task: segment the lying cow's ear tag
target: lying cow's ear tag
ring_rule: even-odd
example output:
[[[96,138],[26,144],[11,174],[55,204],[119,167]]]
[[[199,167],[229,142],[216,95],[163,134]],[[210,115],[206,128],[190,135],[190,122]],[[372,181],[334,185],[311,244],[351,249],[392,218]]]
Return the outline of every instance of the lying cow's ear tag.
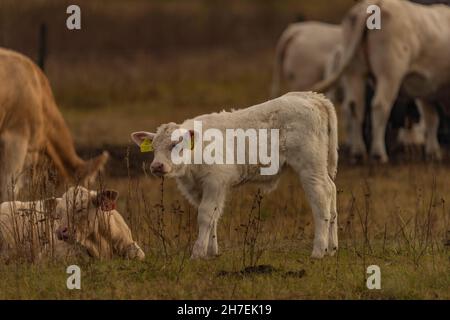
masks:
[[[110,211],[115,210],[116,207],[115,202],[107,200],[103,200],[100,206],[101,210],[104,211]]]
[[[149,152],[153,151],[153,147],[152,142],[150,139],[147,138],[146,137],[140,145],[140,150],[142,153]]]

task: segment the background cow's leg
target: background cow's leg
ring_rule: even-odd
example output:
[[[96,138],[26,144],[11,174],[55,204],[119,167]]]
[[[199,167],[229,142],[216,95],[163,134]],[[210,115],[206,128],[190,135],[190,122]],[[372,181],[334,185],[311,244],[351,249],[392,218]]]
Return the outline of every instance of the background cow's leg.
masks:
[[[215,183],[211,183],[205,182],[202,199],[198,209],[198,228],[199,230],[198,237],[193,247],[192,258],[201,258],[207,256],[210,238],[210,234],[213,233],[214,225],[216,223],[222,212],[225,200],[225,195],[226,191],[224,187],[220,186]],[[216,233],[215,241],[217,241],[217,235]]]
[[[351,71],[343,77],[343,82],[345,90],[345,96],[343,104],[344,116],[349,123],[349,132],[347,132],[349,135],[348,141],[350,144],[350,156],[353,161],[363,161],[367,152],[363,137],[363,126],[365,106],[365,80],[364,76],[358,73]]]
[[[371,154],[372,158],[379,162],[384,163],[388,161],[385,143],[385,135],[387,123],[391,110],[400,88],[402,76],[398,75],[389,75],[387,70],[383,70],[383,73],[376,75],[376,83],[375,94],[371,104],[372,112],[372,143]]]
[[[379,31],[368,33],[367,40],[368,66],[375,79],[374,88],[375,90],[371,105],[372,117],[372,132],[371,157],[378,162],[384,163],[388,161],[385,142],[385,136],[387,123],[390,115],[391,110],[398,95],[404,77],[409,67],[410,55],[408,48],[400,47],[396,41],[386,33],[392,21],[389,16],[384,19],[384,27]]]
[[[41,171],[39,176],[37,173],[37,166],[39,158],[39,153],[36,151],[29,152],[27,150],[22,169],[22,173],[18,177],[16,185],[17,190],[22,190],[26,187],[27,182],[33,185],[30,189],[30,191],[34,192],[37,190],[31,189],[38,183],[43,181],[43,175]]]
[[[441,160],[442,157],[440,147],[438,140],[439,119],[439,115],[436,108],[433,104],[421,99],[417,99],[416,101],[421,109],[422,114],[424,118],[426,131],[425,138],[425,148],[426,156],[431,159],[436,160]]]
[[[7,132],[4,132],[0,137],[0,200],[3,202],[17,193],[18,189],[16,185],[16,182],[20,175],[25,161],[28,146],[28,142],[26,138],[20,135]]]
[[[342,127],[345,135],[345,140],[344,144],[346,148],[348,148],[349,153],[351,156],[351,147],[353,143],[352,140],[352,127],[351,114],[349,106],[349,104],[344,100],[341,104],[341,113],[340,122],[342,123]]]

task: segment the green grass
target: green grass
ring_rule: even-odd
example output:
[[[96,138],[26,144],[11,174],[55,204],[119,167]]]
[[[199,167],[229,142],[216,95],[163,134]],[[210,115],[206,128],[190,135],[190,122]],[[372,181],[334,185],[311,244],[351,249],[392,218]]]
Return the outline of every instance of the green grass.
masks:
[[[272,265],[276,270],[268,274],[223,275],[219,272],[240,270],[240,253],[232,250],[225,250],[220,258],[204,261],[183,261],[183,253],[173,256],[167,261],[156,259],[151,255],[143,262],[132,262],[120,260],[87,263],[81,265],[81,290],[67,290],[66,285],[66,264],[58,263],[47,266],[13,265],[1,267],[3,278],[0,294],[0,299],[449,299],[448,256],[444,253],[425,256],[421,264],[417,267],[401,254],[390,253],[381,258],[368,255],[364,259],[349,249],[341,249],[338,256],[318,261],[309,259],[309,250],[298,250],[299,242],[286,242],[268,250],[259,263]],[[371,264],[379,265],[381,269],[381,290],[368,290],[366,286],[366,267]],[[287,273],[304,270],[304,275],[296,273]]]
[[[264,196],[261,202],[261,228],[258,232],[249,222],[258,214],[252,207],[256,191],[254,187],[242,187],[231,194],[219,226],[218,237],[221,256],[207,260],[189,260],[190,252],[197,233],[195,209],[188,205],[176,188],[174,181],[166,180],[161,190],[161,181],[153,178],[105,178],[104,183],[120,192],[119,210],[129,223],[135,238],[147,254],[145,262],[117,260],[99,261],[89,259],[21,264],[0,265],[0,298],[15,299],[215,299],[450,299],[450,293],[448,232],[449,228],[449,212],[445,202],[450,196],[447,182],[450,174],[447,167],[416,165],[371,168],[341,166],[337,179],[340,247],[337,256],[311,261],[313,227],[311,211],[296,177],[289,170],[282,178],[279,188],[272,193]],[[66,267],[72,264],[80,265],[82,272],[82,290],[69,291],[66,287]],[[381,290],[368,290],[365,285],[367,265],[377,264],[381,269]],[[273,272],[240,274],[245,267],[267,265],[273,267]],[[246,233],[257,237],[244,239]],[[249,258],[254,251],[256,258]]]

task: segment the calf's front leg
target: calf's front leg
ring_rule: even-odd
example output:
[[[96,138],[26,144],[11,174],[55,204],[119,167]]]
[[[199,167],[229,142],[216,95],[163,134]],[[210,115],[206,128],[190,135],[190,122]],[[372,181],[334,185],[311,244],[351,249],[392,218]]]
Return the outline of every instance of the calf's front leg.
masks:
[[[217,238],[216,229],[217,231],[217,222],[222,212],[225,199],[225,190],[216,184],[212,185],[205,183],[205,187],[201,201],[198,210],[198,237],[194,245],[191,258],[204,258],[208,255],[217,255],[218,251]]]
[[[217,256],[219,252],[218,250],[217,231],[217,227],[218,219],[217,217],[214,221],[213,226],[211,230],[209,238],[209,242],[207,252],[207,256],[213,256],[211,257]]]

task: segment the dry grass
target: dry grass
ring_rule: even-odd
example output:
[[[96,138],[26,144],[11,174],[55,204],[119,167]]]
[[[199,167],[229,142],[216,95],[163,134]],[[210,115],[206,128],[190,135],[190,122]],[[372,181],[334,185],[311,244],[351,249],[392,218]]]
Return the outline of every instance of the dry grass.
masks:
[[[0,298],[147,298],[183,298],[204,299],[208,298],[331,299],[351,298],[376,299],[449,299],[449,293],[447,233],[450,229],[447,202],[450,196],[447,185],[450,175],[448,168],[439,166],[407,165],[394,167],[368,168],[341,168],[337,181],[338,189],[340,251],[336,257],[328,257],[321,261],[310,260],[313,233],[311,212],[297,179],[290,171],[285,174],[278,190],[255,201],[257,190],[253,187],[242,187],[231,194],[218,230],[221,257],[205,261],[189,261],[190,250],[196,235],[195,211],[179,194],[173,181],[162,181],[154,178],[118,179],[106,178],[102,183],[121,192],[119,209],[126,218],[135,236],[148,255],[145,262],[77,260],[46,262],[37,265],[11,263],[0,267],[3,281],[0,291]],[[74,292],[65,289],[65,267],[74,262],[82,268],[82,291]],[[382,273],[382,291],[371,291],[365,288],[366,267],[373,264],[379,265]],[[247,266],[262,266],[254,272],[240,273]],[[258,220],[258,228],[250,222]]]

